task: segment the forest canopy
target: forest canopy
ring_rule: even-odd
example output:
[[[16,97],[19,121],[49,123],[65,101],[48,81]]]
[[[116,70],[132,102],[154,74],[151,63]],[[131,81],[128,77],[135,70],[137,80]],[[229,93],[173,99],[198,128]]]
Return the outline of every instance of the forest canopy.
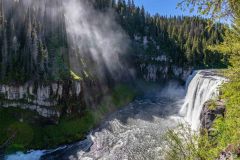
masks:
[[[64,18],[64,13],[60,10],[62,2],[57,0],[49,1],[44,1],[36,0],[40,5],[26,5],[23,0],[18,1],[10,0],[1,0],[0,21],[0,81],[5,83],[18,82],[23,83],[30,80],[37,81],[56,81],[71,78],[71,69],[69,63],[69,56],[72,51],[69,45],[67,35],[66,26]],[[138,58],[143,56],[154,55],[164,55],[169,59],[168,63],[170,66],[202,68],[219,68],[226,67],[228,63],[228,57],[224,54],[218,51],[209,50],[207,46],[222,43],[224,34],[228,27],[220,23],[216,23],[207,29],[209,19],[197,17],[176,16],[168,17],[162,16],[157,14],[152,16],[142,7],[135,6],[134,1],[117,0],[92,0],[95,8],[103,12],[109,12],[114,13],[116,19],[128,35],[132,41],[133,55],[138,63]],[[52,13],[50,5],[58,9],[54,11],[59,14]],[[84,77],[84,71],[83,70],[79,76]],[[195,2],[191,4],[195,5]]]

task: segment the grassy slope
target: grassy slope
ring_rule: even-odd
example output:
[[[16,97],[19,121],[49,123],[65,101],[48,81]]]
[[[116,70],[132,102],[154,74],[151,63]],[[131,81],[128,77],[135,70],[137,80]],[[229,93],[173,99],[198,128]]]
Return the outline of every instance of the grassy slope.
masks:
[[[239,147],[240,143],[240,65],[234,65],[236,66],[226,71],[224,71],[224,73],[230,80],[230,82],[224,85],[223,84],[221,98],[225,100],[226,104],[226,113],[224,118],[219,118],[216,120],[213,128],[216,129],[216,134],[215,138],[212,142],[213,146],[214,147],[210,148],[215,155],[217,155],[229,145],[234,145],[234,147]],[[236,59],[240,60],[236,57],[235,61]]]
[[[0,144],[4,143],[7,139],[9,137],[16,133],[16,136],[11,145],[7,149],[8,152],[19,150],[35,149],[42,148],[46,148],[55,147],[58,145],[65,143],[71,143],[71,142],[83,139],[86,134],[92,129],[97,126],[100,121],[109,113],[128,103],[134,99],[135,95],[135,91],[130,87],[126,85],[117,85],[113,90],[111,95],[105,98],[101,104],[95,109],[90,109],[86,111],[82,117],[74,118],[65,118],[61,119],[59,125],[52,125],[42,126],[34,120],[34,113],[30,111],[23,110],[10,108],[11,109],[0,109]],[[32,122],[35,121],[35,123]]]

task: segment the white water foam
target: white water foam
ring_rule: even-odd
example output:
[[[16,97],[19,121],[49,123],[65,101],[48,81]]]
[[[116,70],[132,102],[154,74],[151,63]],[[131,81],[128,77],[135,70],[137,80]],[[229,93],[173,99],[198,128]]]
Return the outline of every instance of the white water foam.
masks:
[[[32,151],[25,154],[22,152],[17,152],[16,154],[10,155],[6,157],[6,160],[39,160],[41,157],[42,156],[44,155],[44,151],[37,150],[39,151]]]

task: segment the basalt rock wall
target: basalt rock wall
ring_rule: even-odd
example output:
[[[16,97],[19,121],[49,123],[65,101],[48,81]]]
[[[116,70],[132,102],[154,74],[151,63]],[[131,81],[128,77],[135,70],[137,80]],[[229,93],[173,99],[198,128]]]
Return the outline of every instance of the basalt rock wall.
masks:
[[[67,106],[69,101],[75,101],[82,102],[83,96],[83,89],[81,81],[69,81],[65,82],[58,82],[47,84],[43,84],[31,82],[28,82],[22,85],[10,85],[0,84],[0,96],[1,100],[0,103],[0,107],[8,108],[11,107],[17,107],[23,109],[28,109],[37,112],[41,116],[47,118],[56,117],[54,118],[59,118],[63,112],[70,112],[70,106]],[[76,108],[79,112],[81,109],[81,103],[77,103],[80,104]]]

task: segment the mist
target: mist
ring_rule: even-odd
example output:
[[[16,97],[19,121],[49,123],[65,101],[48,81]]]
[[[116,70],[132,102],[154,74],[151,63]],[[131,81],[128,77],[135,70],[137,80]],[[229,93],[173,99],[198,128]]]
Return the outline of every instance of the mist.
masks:
[[[113,15],[115,15],[110,10],[105,12],[104,13],[96,10],[90,3],[82,1],[76,0],[69,0],[63,2],[66,27],[69,45],[70,47],[70,65],[71,69],[78,73],[84,68],[89,69],[89,68],[99,76],[102,78],[104,77],[106,72],[114,79],[118,79],[121,73],[126,73],[128,69],[124,63],[120,58],[127,52],[128,46],[128,38],[124,32],[116,22]],[[85,63],[86,59],[89,63]]]
[[[42,24],[43,31],[37,36],[42,37],[43,34],[52,34],[57,32],[57,26],[64,24],[64,28],[60,28],[66,32],[67,41],[68,45],[67,50],[61,53],[63,57],[68,57],[69,69],[78,75],[81,76],[85,74],[85,76],[94,75],[92,76],[103,81],[109,78],[115,80],[120,78],[124,75],[130,73],[126,62],[123,58],[128,51],[130,41],[127,35],[116,21],[114,10],[109,9],[102,11],[97,10],[90,1],[80,0],[3,0],[5,8],[6,14],[7,15],[14,17],[15,21],[19,21],[19,26],[23,26],[26,18],[20,14],[11,15],[13,13],[7,11],[19,9],[19,13],[23,12],[27,13],[29,9],[37,15],[36,19]]]
[[[159,93],[158,93],[160,97],[164,97],[174,99],[179,98],[183,98],[185,95],[185,87],[179,84],[179,83],[175,81],[171,81],[169,82],[162,88],[161,89]]]

